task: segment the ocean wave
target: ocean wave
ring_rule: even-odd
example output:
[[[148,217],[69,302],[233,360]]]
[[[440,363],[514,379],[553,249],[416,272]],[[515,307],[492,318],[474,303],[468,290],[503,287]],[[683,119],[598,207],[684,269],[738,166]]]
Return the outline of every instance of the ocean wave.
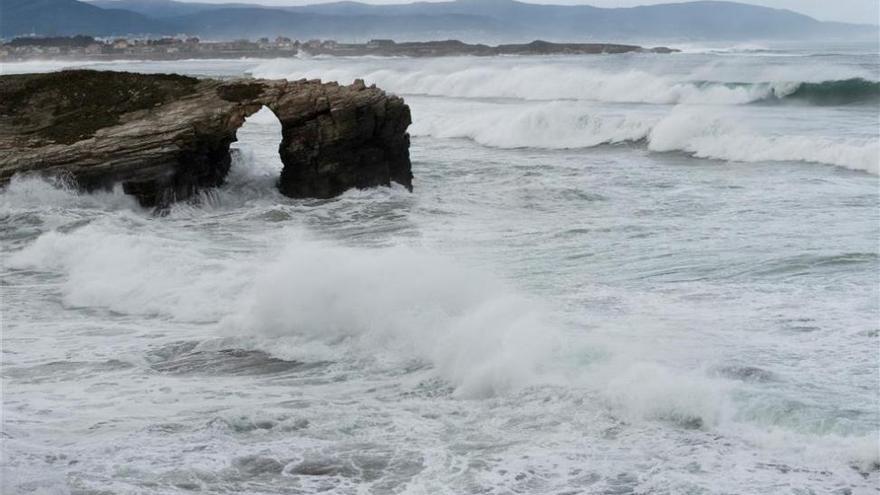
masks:
[[[748,83],[728,83],[709,81],[701,81],[692,83],[697,87],[708,92],[715,91],[719,86],[731,89],[743,88],[754,98],[746,103],[762,103],[793,102],[811,105],[822,106],[850,105],[855,104],[875,104],[880,103],[880,81],[872,81],[862,78],[852,78],[839,80],[829,80],[817,82],[770,82]]]
[[[684,110],[673,112],[655,124],[647,136],[648,148],[652,151],[682,151],[699,158],[715,159],[742,162],[807,162],[833,165],[876,175],[880,174],[880,144],[876,139],[858,138],[835,138],[801,135],[768,135],[745,128],[724,117]]]
[[[186,239],[175,240],[152,234],[149,217],[123,210],[69,231],[54,230],[46,232],[25,248],[11,253],[7,260],[7,266],[12,269],[29,270],[60,275],[62,280],[59,286],[61,300],[65,306],[73,308],[103,308],[117,313],[168,318],[186,322],[204,322],[214,320],[225,314],[228,305],[222,301],[232,299],[241,290],[240,283],[253,267],[245,260],[236,264],[220,262],[205,262],[206,254],[193,248]]]
[[[698,108],[679,107],[668,113],[623,114],[594,112],[593,108],[561,102],[551,102],[546,104],[481,106],[469,109],[456,107],[454,112],[429,111],[419,114],[411,129],[412,135],[445,138],[466,138],[488,147],[509,148],[572,149],[627,142],[645,144],[649,150],[659,152],[679,151],[701,158],[743,162],[809,162],[833,165],[878,175],[880,144],[875,139],[842,137],[834,138],[803,135],[772,135],[753,130],[735,122],[735,117]]]
[[[369,61],[355,61],[348,66],[303,65],[300,61],[276,60],[259,64],[251,70],[252,76],[266,78],[317,78],[345,83],[361,78],[386,90],[400,94],[465,98],[506,98],[538,101],[556,99],[630,103],[739,105],[767,101],[790,100],[806,104],[827,105],[846,103],[874,103],[880,101],[880,82],[867,79],[870,75],[848,69],[834,74],[830,68],[811,74],[770,73],[756,74],[757,79],[750,82],[732,82],[701,79],[700,69],[689,75],[662,74],[647,70],[625,69],[617,71],[602,70],[555,63],[531,64],[506,61],[477,65],[453,59],[410,62],[405,68],[391,63],[381,67]],[[737,76],[737,71],[732,69],[730,76]]]
[[[88,193],[81,192],[68,180],[62,176],[51,177],[27,174],[17,174],[6,184],[0,188],[0,214],[9,214],[30,211],[34,209],[55,209],[59,210],[68,209],[98,209],[113,210],[124,209],[136,211],[142,210],[132,196],[124,194],[121,184],[115,185],[113,189],[108,191],[99,190]]]
[[[8,269],[38,271],[59,278],[60,302],[71,308],[105,309],[120,314],[144,316],[185,323],[217,323],[220,334],[253,341],[256,347],[276,357],[306,361],[346,359],[371,360],[394,370],[420,362],[451,387],[457,397],[478,398],[502,394],[534,383],[555,347],[557,331],[540,305],[488,275],[457,264],[439,255],[402,246],[379,248],[352,248],[311,240],[299,230],[282,232],[272,239],[282,247],[235,256],[217,256],[214,243],[195,236],[169,236],[152,231],[150,218],[118,211],[118,217],[100,219],[69,232],[49,231],[7,258]]]
[[[602,335],[590,336],[556,324],[557,318],[539,303],[492,277],[427,250],[398,246],[375,248],[343,246],[333,242],[312,240],[306,233],[294,229],[256,234],[266,244],[247,252],[238,247],[226,252],[209,236],[191,232],[173,233],[165,227],[175,226],[174,216],[156,219],[122,210],[76,228],[48,231],[22,249],[9,253],[7,268],[43,272],[58,277],[61,300],[68,307],[111,310],[117,314],[159,317],[163,324],[197,323],[213,336],[234,339],[247,351],[255,349],[286,361],[307,362],[349,360],[406,378],[413,369],[413,382],[436,377],[462,398],[483,398],[506,395],[532,385],[552,383],[587,392],[603,400],[615,415],[630,421],[659,421],[690,429],[736,428],[740,423],[766,425],[806,432],[848,434],[844,424],[823,430],[831,421],[816,425],[810,408],[792,422],[782,421],[792,415],[783,407],[753,409],[754,401],[744,403],[733,394],[741,386],[725,378],[662,364],[671,360],[662,353],[653,355],[632,339]],[[599,357],[585,361],[586,352]]]
[[[539,306],[489,277],[457,265],[442,257],[401,246],[376,249],[358,249],[292,239],[274,261],[261,269],[235,311],[221,322],[221,327],[230,335],[247,334],[271,339],[266,350],[285,359],[301,359],[300,352],[314,353],[315,343],[344,347],[345,352],[371,356],[379,361],[419,360],[429,363],[439,376],[453,387],[457,396],[469,398],[488,397],[527,385],[537,376],[538,369],[550,356],[555,345],[556,331]],[[286,355],[284,339],[292,339]]]
[[[792,91],[779,94],[774,92],[774,98],[792,101],[801,101],[817,105],[837,105],[863,103],[875,103],[880,102],[880,82],[867,80],[862,78],[851,78],[851,79],[827,81],[815,83],[798,83]]]
[[[518,148],[532,148],[565,149],[591,147],[598,145],[642,140],[647,136],[653,125],[652,120],[623,114],[593,115],[582,107],[562,102],[552,102],[544,104],[484,106],[472,107],[465,105],[453,108],[453,112],[447,113],[449,108],[437,108],[419,114],[419,106],[414,106],[417,116],[410,130],[413,136],[430,136],[440,138],[468,138],[486,146],[511,149]]]

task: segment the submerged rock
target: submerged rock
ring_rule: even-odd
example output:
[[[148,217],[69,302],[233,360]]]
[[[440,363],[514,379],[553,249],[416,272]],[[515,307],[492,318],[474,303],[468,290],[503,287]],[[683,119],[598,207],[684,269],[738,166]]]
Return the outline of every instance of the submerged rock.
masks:
[[[310,80],[214,80],[175,75],[76,70],[51,73],[0,76],[0,185],[17,173],[38,173],[67,177],[86,190],[105,188],[121,182],[126,193],[135,195],[144,206],[161,206],[190,196],[199,189],[222,185],[230,166],[229,148],[245,118],[267,105],[283,125],[279,152],[283,166],[278,189],[287,196],[330,198],[348,189],[387,185],[394,181],[412,189],[408,128],[411,122],[410,111],[402,99],[358,81],[349,86]]]

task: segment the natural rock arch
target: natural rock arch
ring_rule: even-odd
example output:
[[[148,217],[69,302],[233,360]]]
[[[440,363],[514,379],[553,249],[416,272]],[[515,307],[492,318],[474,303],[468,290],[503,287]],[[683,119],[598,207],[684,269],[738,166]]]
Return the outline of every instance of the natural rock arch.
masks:
[[[348,86],[314,80],[286,81],[252,80],[221,81],[173,75],[148,75],[116,72],[66,71],[58,73],[0,76],[0,184],[16,173],[29,172],[70,175],[83,188],[92,189],[120,183],[144,205],[161,206],[190,196],[199,189],[221,185],[231,165],[229,149],[245,119],[265,106],[275,113],[282,125],[280,191],[287,196],[330,198],[352,187],[365,188],[397,182],[412,189],[412,179],[407,128],[411,121],[409,109],[403,101],[359,80]]]
[[[281,124],[277,116],[269,108],[264,106],[256,113],[246,118],[245,122],[236,132],[236,139],[229,148],[232,160],[231,170],[225,181],[243,185],[247,184],[250,189],[258,184],[263,188],[277,186],[283,165],[280,158],[280,146],[282,139]]]

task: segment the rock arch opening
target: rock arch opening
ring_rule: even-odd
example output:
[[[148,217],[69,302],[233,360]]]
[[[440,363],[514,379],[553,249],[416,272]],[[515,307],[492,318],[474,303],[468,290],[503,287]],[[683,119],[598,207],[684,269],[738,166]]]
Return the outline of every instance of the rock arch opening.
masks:
[[[275,186],[279,179],[283,166],[280,151],[282,143],[282,124],[274,112],[267,106],[262,106],[259,110],[246,118],[244,122],[236,131],[236,139],[230,146],[231,167],[226,180],[228,186],[234,188],[255,188],[265,189]]]

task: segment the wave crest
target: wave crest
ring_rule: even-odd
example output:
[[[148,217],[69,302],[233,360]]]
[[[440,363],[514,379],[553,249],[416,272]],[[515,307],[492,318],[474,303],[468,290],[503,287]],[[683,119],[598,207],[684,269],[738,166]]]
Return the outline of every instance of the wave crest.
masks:
[[[833,165],[877,175],[880,161],[880,143],[873,139],[844,137],[834,138],[800,135],[769,135],[737,124],[735,116],[699,108],[678,107],[669,113],[649,112],[638,114],[598,113],[592,108],[561,102],[552,102],[544,104],[446,107],[446,112],[439,108],[432,108],[418,118],[411,129],[412,135],[445,138],[466,138],[489,147],[560,149],[587,148],[605,144],[644,142],[649,150],[659,152],[680,151],[701,158],[746,162],[809,162]]]
[[[812,136],[778,135],[767,135],[753,132],[737,125],[721,116],[714,116],[688,111],[677,111],[655,124],[647,136],[648,148],[653,151],[683,151],[696,157],[744,162],[787,162],[792,161],[828,164],[878,175],[880,166],[880,146],[875,140],[852,138],[832,138]]]
[[[775,87],[772,95],[768,95],[764,100],[782,100],[803,102],[816,105],[840,105],[864,103],[880,103],[880,82],[867,80],[862,78],[852,78],[841,80],[834,80],[819,82],[805,82],[793,84],[788,87]]]
[[[616,71],[600,70],[556,63],[535,64],[502,62],[480,66],[453,59],[411,62],[408,67],[381,67],[362,63],[344,67],[304,66],[301,61],[279,60],[262,63],[252,70],[253,76],[268,78],[317,78],[347,82],[360,78],[398,94],[470,98],[504,98],[541,101],[560,99],[625,103],[738,105],[760,102],[787,100],[818,105],[830,105],[854,103],[877,103],[880,99],[880,82],[866,79],[867,75],[853,72],[843,73],[844,79],[824,79],[831,75],[827,72],[803,79],[789,79],[778,73],[771,80],[751,82],[732,82],[705,80],[694,77],[700,70],[690,75],[658,74],[644,70],[631,69]]]
[[[239,335],[244,332],[262,336],[291,338],[293,351],[316,342],[331,345],[346,343],[345,348],[383,360],[396,360],[403,356],[423,360],[431,364],[440,376],[454,387],[457,395],[463,397],[487,397],[526,385],[536,376],[537,369],[553,351],[557,332],[536,305],[494,280],[451,263],[442,258],[403,247],[376,249],[357,249],[295,240],[259,274],[237,310],[221,323],[228,333]],[[279,352],[278,340],[272,342],[270,352]]]

